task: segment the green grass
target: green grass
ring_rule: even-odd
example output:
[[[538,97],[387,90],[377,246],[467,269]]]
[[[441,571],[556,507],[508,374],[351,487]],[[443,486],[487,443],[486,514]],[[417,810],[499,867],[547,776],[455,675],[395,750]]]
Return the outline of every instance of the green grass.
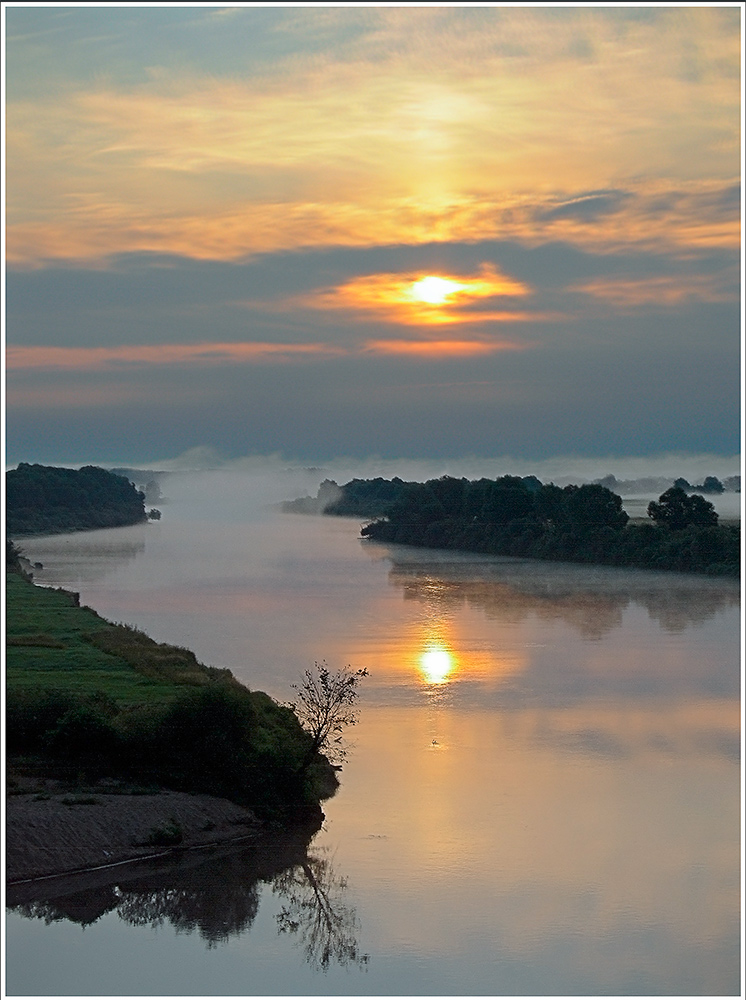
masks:
[[[319,798],[331,795],[339,782],[328,762],[318,754],[308,765],[310,739],[291,710],[241,685],[229,671],[202,665],[190,650],[156,642],[134,627],[109,623],[89,608],[78,606],[76,594],[37,587],[16,572],[7,574],[6,732],[10,793],[43,792],[46,779],[61,781],[78,795],[99,780],[125,782],[128,787],[154,786],[219,795],[255,809],[262,817],[281,818],[299,807],[317,809]],[[154,834],[174,838],[178,831],[166,830]],[[68,805],[87,804],[80,797]]]
[[[172,699],[182,690],[184,684],[206,683],[213,673],[211,668],[203,667],[190,652],[155,642],[133,628],[112,625],[89,608],[77,606],[73,595],[66,591],[37,587],[16,573],[8,573],[6,595],[7,624],[6,679],[8,691],[42,687],[63,690],[82,695],[103,692],[123,707]]]

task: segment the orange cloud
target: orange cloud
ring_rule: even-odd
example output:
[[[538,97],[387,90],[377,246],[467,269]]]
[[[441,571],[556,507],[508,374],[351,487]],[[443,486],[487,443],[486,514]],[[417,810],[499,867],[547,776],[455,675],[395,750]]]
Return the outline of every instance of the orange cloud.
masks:
[[[507,341],[451,340],[424,341],[420,340],[373,340],[366,343],[363,347],[367,352],[408,356],[421,358],[440,359],[460,356],[465,357],[504,351],[526,350],[530,345]]]
[[[734,274],[718,275],[661,276],[637,279],[597,279],[571,289],[611,303],[618,308],[631,309],[641,306],[658,305],[662,307],[675,307],[686,302],[727,302],[738,301],[738,276]],[[729,277],[733,286],[730,290],[724,285]]]
[[[145,367],[189,365],[212,366],[247,363],[281,362],[346,355],[393,354],[426,357],[472,356],[506,350],[521,350],[528,346],[503,340],[462,340],[371,340],[359,346],[342,346],[325,343],[276,343],[258,342],[171,344],[95,347],[22,346],[12,345],[6,348],[6,366],[9,371],[67,371],[71,372],[120,371]]]
[[[6,365],[8,369],[65,370],[88,371],[122,369],[131,366],[174,365],[185,364],[217,365],[234,362],[282,361],[300,357],[338,354],[341,350],[331,345],[315,343],[299,344],[284,344],[253,342],[229,343],[169,344],[101,347],[58,347],[36,346],[31,347],[9,346],[6,351]]]
[[[286,248],[515,239],[534,244],[558,238],[601,250],[628,245],[667,247],[739,246],[738,210],[708,202],[685,204],[691,192],[738,184],[740,163],[740,37],[737,11],[677,8],[652,21],[620,22],[601,8],[584,8],[559,19],[540,10],[509,8],[485,15],[478,28],[456,8],[371,8],[365,13],[377,26],[337,46],[334,31],[358,11],[291,8],[282,26],[294,55],[267,61],[249,75],[152,69],[139,84],[118,80],[116,67],[87,86],[45,86],[44,46],[14,39],[18,63],[25,53],[40,82],[38,96],[10,97],[7,104],[7,254],[13,265],[38,266],[51,259],[90,261],[128,252],[150,251],[224,260]],[[624,205],[595,217],[550,213],[558,202],[582,204],[585,192],[619,188],[634,195]],[[303,56],[310,29],[315,40],[312,57]],[[644,197],[655,183],[666,201]],[[318,34],[320,19],[328,19],[329,35]]]
[[[416,197],[385,197],[369,203],[333,197],[322,201],[238,201],[227,209],[210,206],[196,215],[192,208],[170,211],[101,195],[81,194],[68,198],[48,212],[40,211],[24,218],[9,210],[6,232],[7,263],[17,267],[36,267],[60,260],[102,265],[113,254],[136,252],[172,254],[203,260],[236,260],[292,248],[339,247],[510,240],[534,247],[550,241],[563,241],[595,253],[635,249],[680,253],[712,248],[737,249],[741,244],[740,214],[728,201],[728,194],[738,183],[738,177],[718,181],[675,181],[675,195],[667,182],[636,182],[625,185],[630,197],[615,212],[586,218],[551,214],[558,204],[566,204],[569,194],[507,194],[501,197],[453,193],[446,198],[422,192]]]

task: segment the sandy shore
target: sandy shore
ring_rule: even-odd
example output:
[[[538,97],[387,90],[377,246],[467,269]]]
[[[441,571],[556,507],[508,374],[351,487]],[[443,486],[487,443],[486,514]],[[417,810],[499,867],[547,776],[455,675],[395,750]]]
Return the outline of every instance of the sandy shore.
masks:
[[[169,849],[146,843],[154,830],[175,821],[183,833],[182,847],[222,842],[259,834],[261,825],[252,812],[226,800],[203,795],[165,791],[160,793],[141,795],[94,794],[85,796],[60,793],[44,799],[32,794],[10,796],[6,803],[6,879],[8,883],[48,875],[55,875],[152,855]],[[71,804],[77,799],[94,799],[92,803]]]

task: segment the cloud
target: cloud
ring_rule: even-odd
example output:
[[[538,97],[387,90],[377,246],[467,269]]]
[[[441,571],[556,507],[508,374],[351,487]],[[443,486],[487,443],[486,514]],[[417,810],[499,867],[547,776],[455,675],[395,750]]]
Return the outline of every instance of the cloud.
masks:
[[[737,208],[700,199],[696,216],[681,219],[681,200],[651,230],[645,227],[651,184],[663,198],[707,185],[732,191],[740,169],[739,19],[713,11],[671,11],[649,23],[593,9],[559,15],[526,9],[458,10],[416,8],[360,10],[310,8],[265,15],[245,8],[240,19],[212,16],[210,31],[227,32],[213,38],[214,65],[179,65],[169,49],[165,67],[155,57],[136,74],[90,73],[62,87],[50,82],[39,96],[10,97],[7,104],[8,254],[12,264],[37,265],[47,259],[97,260],[118,252],[146,251],[181,253],[200,259],[225,259],[298,246],[356,246],[495,238],[540,242],[558,238],[600,247],[664,240],[668,245],[738,245]],[[219,54],[237,31],[247,50],[242,70],[221,68]],[[276,60],[263,60],[253,46],[252,26],[261,24],[263,41],[282,45]],[[697,49],[697,82],[681,78],[681,58]],[[43,46],[27,53],[44,79]],[[128,17],[147,25],[153,14],[129,11]],[[13,55],[20,66],[24,41]]]
[[[531,345],[502,340],[439,340],[435,341],[417,340],[372,340],[364,344],[364,350],[370,353],[386,354],[433,360],[460,357],[470,357],[504,351],[526,350]]]
[[[586,283],[574,286],[570,291],[576,291],[611,304],[618,310],[629,310],[652,306],[663,308],[677,308],[685,304],[696,302],[718,303],[723,302],[739,302],[739,285],[737,273],[722,272],[716,275],[696,274],[662,275],[654,277],[618,278],[598,278]]]
[[[368,354],[414,355],[436,359],[444,357],[469,356],[507,350],[522,350],[531,345],[502,340],[375,340],[363,342],[360,346],[344,347],[327,343],[283,343],[253,342],[181,344],[177,343],[86,347],[24,346],[9,345],[6,350],[6,366],[9,371],[59,371],[82,372],[125,371],[139,368],[193,366],[216,366],[315,360],[345,355]]]
[[[732,202],[733,182],[729,180],[669,184],[661,181],[638,183],[612,214],[556,213],[556,196],[506,194],[502,197],[464,195],[455,200],[393,198],[371,203],[331,199],[325,202],[239,202],[226,211],[208,209],[195,215],[194,210],[170,214],[161,209],[110,203],[83,193],[51,217],[7,223],[7,260],[14,267],[37,267],[63,261],[85,266],[106,266],[107,259],[126,253],[157,253],[203,260],[239,261],[273,252],[302,249],[438,244],[511,240],[530,247],[560,241],[591,252],[648,251],[687,254],[721,248],[738,250],[741,240],[740,213]]]
[[[286,302],[288,306],[310,308],[327,311],[340,311],[407,325],[434,325],[490,321],[525,321],[531,316],[517,311],[491,311],[483,309],[472,313],[467,310],[481,302],[490,303],[502,299],[528,296],[531,290],[526,284],[503,274],[492,264],[482,264],[476,275],[456,274],[439,270],[361,275],[334,287],[317,291]]]
[[[567,218],[585,220],[594,220],[600,215],[605,215],[619,210],[630,195],[624,191],[611,191],[577,196],[571,200],[563,202],[553,207],[548,207],[537,212],[537,217],[543,220],[550,220]]]
[[[295,448],[310,455],[349,448],[428,453],[509,449],[543,455],[565,449],[734,448],[738,420],[736,256],[740,251],[740,10],[724,8],[278,7],[222,8],[13,8],[9,10],[7,128],[8,377],[15,398],[34,400],[10,431],[30,449],[66,452],[76,441],[150,442],[212,442],[226,450]],[[72,408],[95,391],[94,418]],[[117,414],[105,412],[115,385],[123,400]],[[55,398],[68,416],[53,420]]]
[[[275,363],[307,357],[329,356],[340,353],[340,349],[328,344],[310,343],[287,344],[252,342],[220,343],[205,342],[196,344],[163,344],[92,347],[7,346],[6,363],[8,370],[22,369],[96,371],[163,365],[220,365],[236,363],[271,361]]]

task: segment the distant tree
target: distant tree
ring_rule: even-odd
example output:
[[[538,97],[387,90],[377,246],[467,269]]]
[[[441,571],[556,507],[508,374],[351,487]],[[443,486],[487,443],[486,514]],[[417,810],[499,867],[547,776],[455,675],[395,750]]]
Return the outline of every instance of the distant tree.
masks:
[[[20,558],[22,554],[22,550],[16,546],[12,539],[6,537],[6,569],[9,571],[19,572],[21,568]]]
[[[720,480],[713,476],[708,476],[701,485],[697,486],[693,488],[705,493],[720,494],[724,493],[724,486]]]
[[[485,494],[481,517],[486,523],[502,525],[516,519],[524,518],[534,513],[534,499],[535,493],[531,491],[520,477],[504,476],[491,483]]]
[[[703,527],[717,524],[718,516],[714,509],[713,505],[698,494],[687,495],[685,491],[678,487],[672,487],[660,495],[658,502],[653,501],[648,506],[647,513],[657,524],[666,526],[672,530],[680,530],[692,525]]]
[[[687,491],[691,490],[693,488],[689,482],[684,478],[680,477],[675,480],[673,485],[677,488]]]
[[[540,521],[547,525],[556,525],[562,522],[565,516],[564,503],[564,494],[562,488],[552,483],[543,485],[534,497],[534,510]]]
[[[426,485],[442,508],[444,516],[451,518],[457,518],[461,516],[463,511],[466,480],[448,476],[444,476],[436,480],[429,480]]]
[[[605,487],[598,484],[586,484],[581,486],[567,486],[563,491],[565,498],[564,503],[569,520],[575,525],[586,527],[622,529],[630,518],[623,509],[621,497]]]
[[[600,479],[595,481],[595,484],[602,486],[612,491],[617,488],[618,480],[613,474],[608,474]]]
[[[339,763],[348,757],[349,748],[343,736],[344,730],[358,723],[358,714],[355,707],[359,695],[358,684],[368,673],[367,669],[352,670],[348,667],[332,672],[325,663],[315,663],[314,671],[305,670],[301,684],[291,685],[297,694],[296,700],[288,706],[294,711],[302,727],[311,737],[312,741],[302,766],[307,767],[317,752],[324,754],[331,763]]]
[[[689,503],[689,524],[699,527],[706,527],[718,524],[718,515],[712,503],[706,500],[700,494],[693,494],[688,497]]]
[[[530,475],[523,478],[523,483],[530,492],[535,493],[542,488],[542,483],[535,475]]]
[[[14,535],[79,530],[135,524],[145,520],[144,497],[127,478],[94,466],[85,466],[78,470],[21,463],[6,473],[6,515],[8,532]]]
[[[361,528],[361,536],[381,542],[468,551],[522,558],[535,558],[735,576],[740,572],[740,529],[736,526],[719,527],[713,505],[698,494],[689,495],[682,487],[672,487],[649,506],[648,513],[658,525],[675,529],[664,532],[651,522],[631,525],[620,496],[599,483],[561,487],[548,483],[532,491],[526,478],[506,476],[496,480],[458,481],[446,477],[423,484],[405,483],[398,498],[384,514]]]

